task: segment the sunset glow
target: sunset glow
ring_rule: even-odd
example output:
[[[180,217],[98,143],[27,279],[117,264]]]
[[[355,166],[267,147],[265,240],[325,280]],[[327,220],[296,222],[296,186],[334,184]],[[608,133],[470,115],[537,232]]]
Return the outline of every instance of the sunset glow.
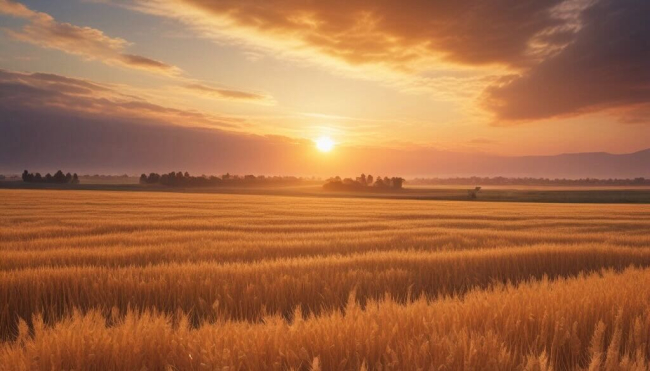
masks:
[[[183,168],[206,173],[216,171],[305,174],[326,176],[333,171],[352,173],[368,171],[409,175],[476,173],[486,168],[471,160],[477,156],[493,158],[554,155],[584,152],[631,153],[647,149],[650,136],[650,102],[647,46],[649,2],[641,0],[566,0],[510,2],[465,1],[446,3],[412,0],[406,2],[353,0],[342,2],[267,1],[143,0],[0,0],[0,119],[1,138],[0,148],[15,148],[8,142],[40,142],[16,147],[0,171],[21,172],[26,160],[38,158],[38,163],[81,163],[94,157],[106,171],[127,172],[150,166],[168,169],[157,149],[168,154]],[[339,145],[321,143],[315,148],[324,153],[334,149],[342,162],[325,169],[317,156],[312,158],[314,137],[346,137]],[[71,148],[56,155],[30,151],[47,145],[44,130],[50,130]],[[527,175],[525,166],[506,173]],[[464,171],[458,162],[474,163],[474,167]],[[86,145],[87,138],[98,138],[98,142]],[[502,169],[489,174],[504,175]]]
[[[650,0],[0,0],[0,371],[103,370],[448,370],[574,370],[625,371],[650,369]]]
[[[335,144],[331,138],[327,137],[324,136],[319,138],[315,141],[317,149],[322,152],[329,152],[334,148]]]

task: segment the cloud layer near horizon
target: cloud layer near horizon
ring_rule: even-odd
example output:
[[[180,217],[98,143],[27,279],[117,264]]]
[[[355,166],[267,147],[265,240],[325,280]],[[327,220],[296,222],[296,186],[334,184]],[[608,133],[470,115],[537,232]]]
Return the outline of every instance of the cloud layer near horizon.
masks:
[[[238,119],[227,117],[218,117],[200,112],[162,106],[119,91],[119,87],[52,74],[37,73],[29,74],[0,70],[0,165],[4,170],[22,167],[41,168],[51,166],[75,167],[80,171],[109,172],[167,171],[180,168],[194,172],[225,168],[241,171],[248,169],[268,173],[281,173],[294,172],[297,168],[291,164],[301,163],[300,156],[311,146],[310,142],[283,137],[255,135],[232,131],[244,123]]]
[[[204,114],[156,105],[130,95],[122,94],[113,86],[51,74],[26,74],[0,70],[0,172],[20,172],[26,168],[34,171],[49,172],[59,168],[80,173],[128,173],[182,171],[194,173],[219,174],[227,172],[242,174],[289,174],[329,176],[364,172],[379,175],[417,176],[431,174],[444,175],[479,175],[629,177],[644,175],[646,159],[650,156],[650,150],[641,156],[619,159],[596,154],[595,159],[581,160],[569,155],[552,162],[536,157],[511,158],[442,151],[431,148],[396,149],[371,147],[339,147],[330,154],[316,152],[312,141],[276,136],[254,135],[207,127],[172,125],[180,121],[225,127],[218,119]]]
[[[168,17],[176,17],[206,36],[280,50],[300,50],[325,56],[351,66],[383,66],[413,77],[410,83],[435,85],[437,80],[425,77],[426,71],[441,62],[478,69],[499,65],[510,72],[498,79],[487,79],[478,104],[494,116],[495,124],[506,125],[606,110],[623,121],[649,122],[633,111],[646,112],[649,99],[650,74],[645,66],[649,65],[650,24],[647,20],[650,4],[647,0],[499,0],[495,1],[469,0],[447,2],[423,0],[387,1],[339,0],[323,2],[284,0],[269,1],[243,0],[158,0],[150,1],[132,0],[136,9]],[[455,83],[464,85],[461,77]],[[445,87],[432,86],[432,91]]]

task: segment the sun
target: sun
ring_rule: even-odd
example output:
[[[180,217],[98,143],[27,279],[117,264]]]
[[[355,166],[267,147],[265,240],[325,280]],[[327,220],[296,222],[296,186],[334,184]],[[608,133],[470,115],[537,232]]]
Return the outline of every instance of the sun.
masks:
[[[316,147],[319,151],[324,152],[329,152],[334,148],[335,144],[333,140],[329,137],[323,136],[315,140]]]

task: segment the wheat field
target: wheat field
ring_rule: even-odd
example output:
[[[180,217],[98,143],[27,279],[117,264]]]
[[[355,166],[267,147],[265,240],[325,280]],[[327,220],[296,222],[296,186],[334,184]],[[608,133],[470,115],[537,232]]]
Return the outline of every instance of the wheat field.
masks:
[[[577,370],[648,370],[650,366],[650,206],[640,205],[499,203],[142,192],[0,190],[0,370]]]

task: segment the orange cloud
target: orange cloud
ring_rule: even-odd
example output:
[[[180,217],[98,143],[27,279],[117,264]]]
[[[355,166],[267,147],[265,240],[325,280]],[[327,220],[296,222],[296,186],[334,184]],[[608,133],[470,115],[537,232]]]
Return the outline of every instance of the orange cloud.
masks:
[[[238,36],[272,38],[305,48],[311,48],[329,56],[354,64],[376,63],[393,65],[398,69],[432,57],[470,65],[482,65],[494,63],[518,66],[527,59],[530,39],[542,33],[551,34],[560,33],[564,21],[551,11],[563,0],[539,1],[531,0],[519,1],[507,0],[489,1],[471,0],[448,2],[436,2],[424,0],[392,1],[339,0],[310,2],[287,0],[270,1],[242,0],[159,0],[151,2],[136,1],[136,6],[150,12],[177,16],[189,22],[206,25],[212,24],[233,35],[235,27],[243,30]],[[555,45],[556,39],[549,36],[545,42],[549,47]]]
[[[60,50],[70,54],[77,55],[89,60],[100,60],[106,64],[141,70],[152,73],[166,75],[183,81],[187,88],[206,97],[229,100],[236,100],[254,102],[272,102],[271,98],[265,95],[230,89],[216,89],[197,83],[187,83],[188,79],[180,75],[184,72],[180,68],[166,63],[143,56],[126,53],[125,49],[131,44],[126,40],[107,36],[100,30],[88,27],[80,27],[67,23],[60,23],[48,14],[34,11],[19,3],[9,0],[0,0],[0,14],[26,19],[30,21],[19,31],[5,29],[6,33],[13,39],[47,48]]]
[[[29,18],[37,16],[37,13],[31,10],[22,4],[9,0],[0,0],[0,13],[11,16],[21,18]]]
[[[190,93],[203,97],[213,97],[218,99],[233,100],[239,100],[255,102],[267,103],[271,104],[274,101],[269,96],[259,93],[249,92],[245,91],[221,88],[217,88],[198,83],[190,83],[183,86]]]
[[[0,13],[11,16],[25,19],[29,21],[20,31],[5,29],[6,33],[13,39],[47,48],[56,49],[91,60],[100,60],[105,63],[130,68],[138,69],[150,72],[174,76],[180,75],[181,70],[177,67],[145,57],[124,53],[125,48],[130,44],[125,40],[120,38],[113,38],[106,35],[100,30],[88,27],[80,27],[67,23],[60,23],[48,14],[31,10],[22,4],[7,0],[0,0]]]
[[[166,73],[173,71],[173,74],[176,74],[181,71],[176,67],[166,64],[162,62],[141,56],[129,54],[121,54],[120,57],[121,61],[127,65],[136,68],[141,68],[147,70],[160,71]]]

